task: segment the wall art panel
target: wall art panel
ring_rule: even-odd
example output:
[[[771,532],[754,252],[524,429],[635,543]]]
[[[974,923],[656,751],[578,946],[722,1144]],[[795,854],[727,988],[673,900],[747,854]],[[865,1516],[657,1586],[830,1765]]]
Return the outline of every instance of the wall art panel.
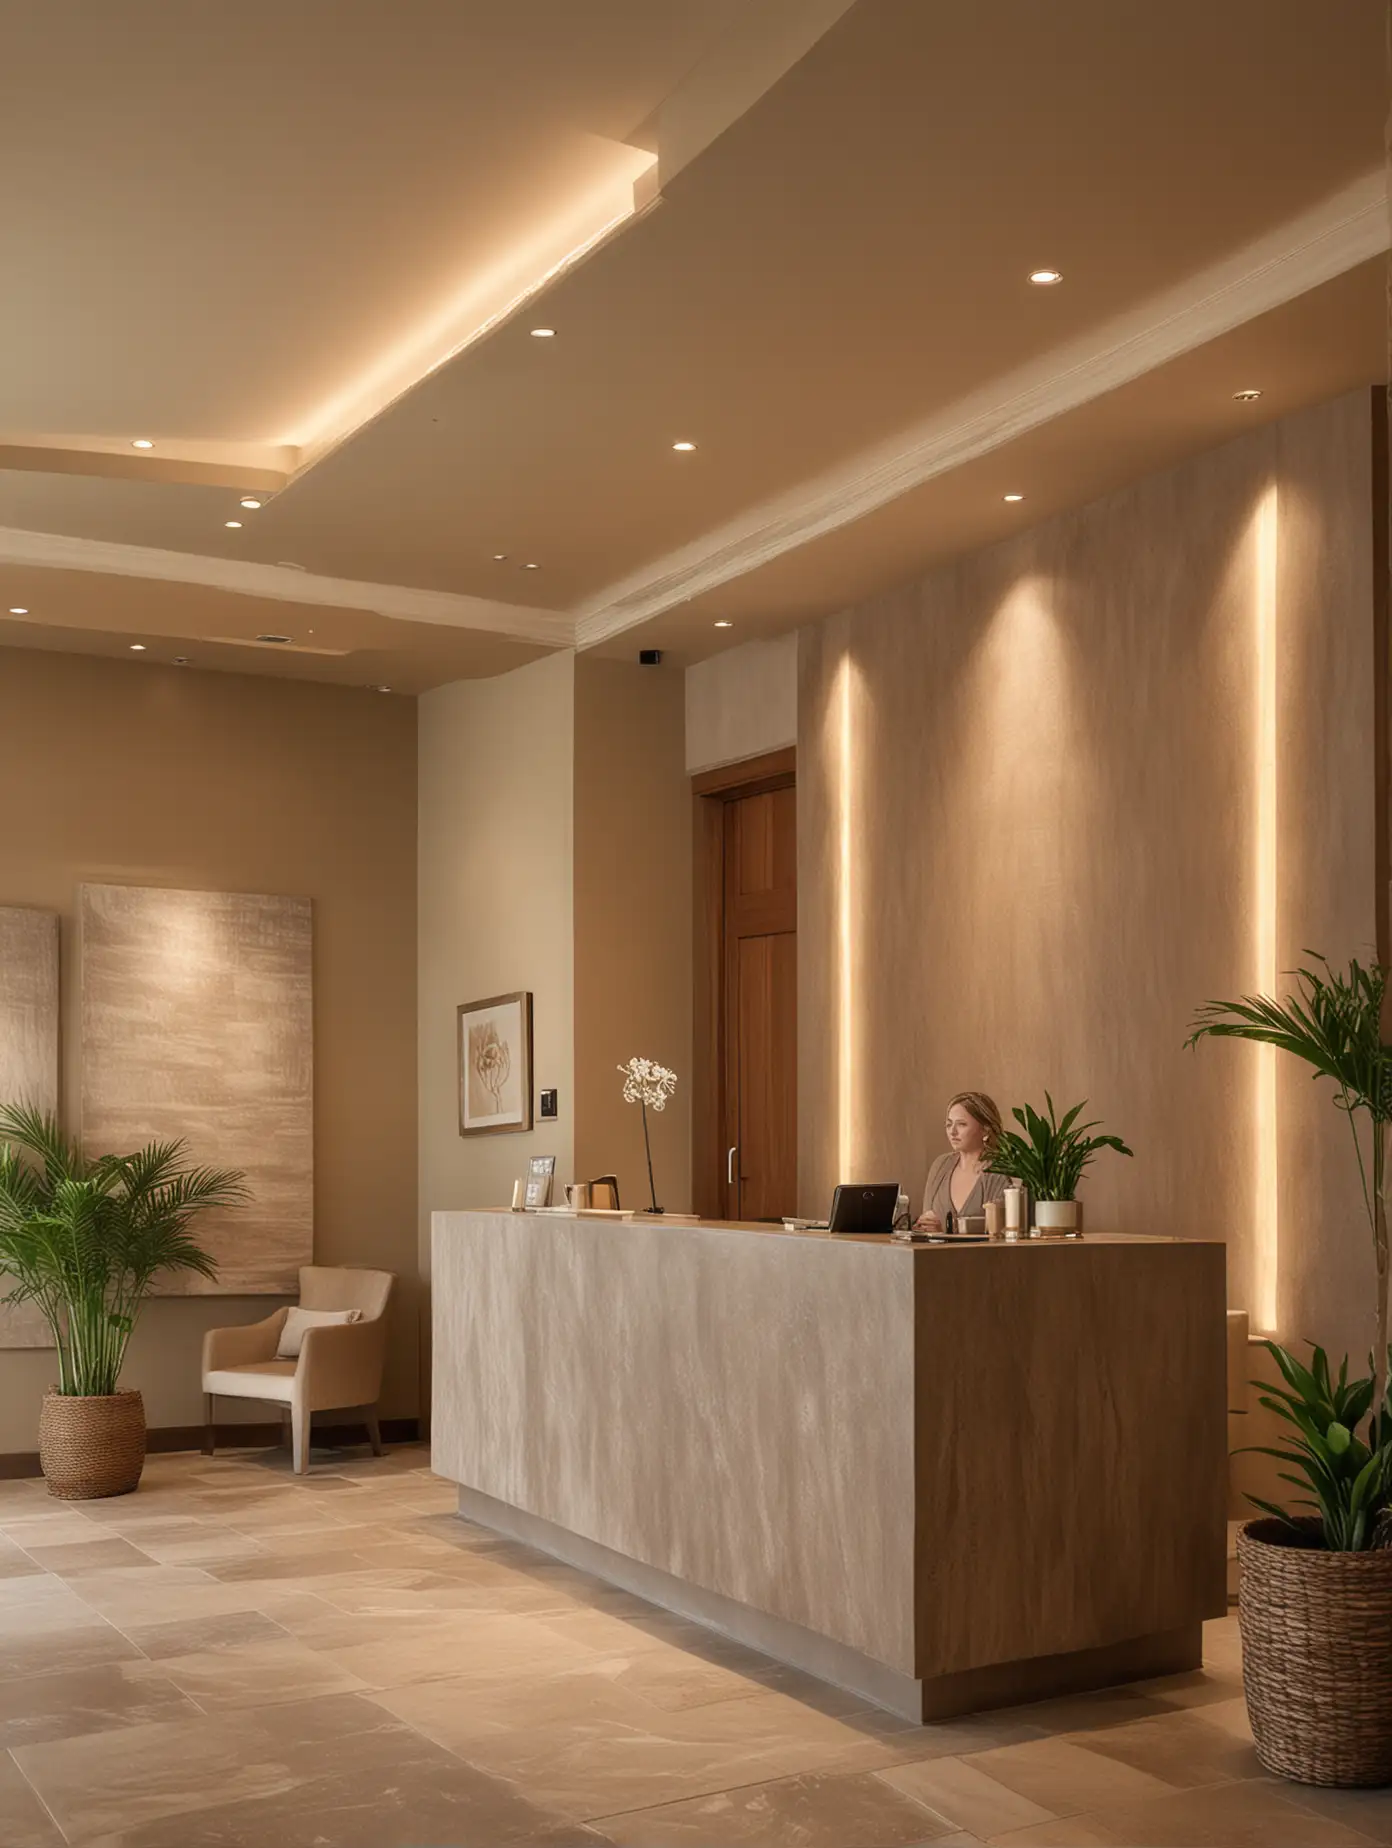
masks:
[[[311,1260],[313,1244],[312,931],[310,901],[271,895],[199,892],[91,884],[80,888],[81,967],[82,1135],[90,1151],[127,1149],[152,1138],[184,1138],[198,1163],[243,1169],[253,1197],[251,1206],[200,1220],[199,1237],[220,1263],[215,1284],[196,1277],[172,1279],[167,1294],[294,1292],[298,1266]]]
[[[0,1102],[32,1104],[49,1112],[57,1109],[59,1060],[59,938],[56,912],[16,907],[0,907]],[[0,1349],[50,1347],[48,1330],[39,1314],[28,1305],[11,1307],[0,1302]],[[0,1278],[0,1295],[7,1294],[9,1283]]]

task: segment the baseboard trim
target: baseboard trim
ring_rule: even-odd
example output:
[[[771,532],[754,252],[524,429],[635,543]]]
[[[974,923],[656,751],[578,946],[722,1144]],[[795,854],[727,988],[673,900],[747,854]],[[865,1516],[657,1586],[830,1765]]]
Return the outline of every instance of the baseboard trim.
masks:
[[[284,1424],[279,1421],[251,1424],[217,1424],[216,1439],[219,1448],[273,1448],[286,1443]],[[201,1450],[204,1439],[204,1426],[152,1427],[147,1434],[147,1455]],[[369,1442],[365,1425],[350,1423],[313,1426],[314,1446],[337,1447],[360,1446]],[[0,1453],[0,1481],[41,1477],[42,1473],[37,1452]],[[383,1443],[398,1444],[420,1441],[420,1419],[413,1417],[380,1420]]]

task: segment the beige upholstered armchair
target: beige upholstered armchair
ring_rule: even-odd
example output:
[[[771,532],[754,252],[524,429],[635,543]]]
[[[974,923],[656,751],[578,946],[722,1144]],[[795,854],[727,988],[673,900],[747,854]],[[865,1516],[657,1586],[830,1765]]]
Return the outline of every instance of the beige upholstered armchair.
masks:
[[[324,1410],[355,1410],[365,1422],[375,1455],[382,1454],[377,1412],[385,1354],[386,1312],[394,1282],[393,1273],[365,1268],[308,1266],[300,1268],[300,1309],[321,1312],[357,1311],[360,1320],[306,1328],[297,1359],[276,1357],[289,1310],[283,1307],[256,1324],[209,1330],[204,1335],[202,1370],[206,1431],[203,1454],[215,1453],[214,1400],[220,1396],[274,1402],[289,1410],[294,1473],[304,1473],[308,1465],[312,1413]]]

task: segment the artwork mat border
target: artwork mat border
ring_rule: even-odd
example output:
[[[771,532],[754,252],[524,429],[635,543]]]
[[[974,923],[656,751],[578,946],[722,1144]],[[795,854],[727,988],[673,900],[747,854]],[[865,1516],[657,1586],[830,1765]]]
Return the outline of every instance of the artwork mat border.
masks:
[[[534,1127],[533,1077],[533,995],[531,991],[518,991],[458,1005],[456,1043],[457,1065],[457,1096],[459,1131],[461,1137],[510,1133],[529,1133]],[[521,1013],[523,1070],[520,1080],[522,1107],[520,1122],[466,1125],[466,1090],[465,1051],[467,1030],[465,1017],[512,1004],[518,1005]]]

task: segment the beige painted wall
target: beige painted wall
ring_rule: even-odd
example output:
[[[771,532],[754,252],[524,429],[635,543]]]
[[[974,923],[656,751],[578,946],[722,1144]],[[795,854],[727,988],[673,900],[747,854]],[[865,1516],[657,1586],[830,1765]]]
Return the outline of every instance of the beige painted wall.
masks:
[[[1135,1147],[1135,1162],[1103,1156],[1084,1192],[1094,1226],[1227,1237],[1230,1301],[1245,1308],[1252,1298],[1256,1053],[1238,1045],[1182,1046],[1195,1004],[1253,988],[1256,509],[1272,479],[1279,485],[1279,963],[1285,969],[1309,946],[1337,961],[1372,953],[1374,935],[1370,408],[1362,393],[1283,422],[804,631],[800,639],[800,1182],[804,1208],[824,1205],[836,1173],[838,1138],[838,916],[842,731],[849,699],[852,976],[851,1167],[920,1192],[951,1092],[982,1086],[1001,1101],[1090,1098],[1091,1110]],[[1366,1351],[1373,1272],[1345,1128],[1326,1098],[1293,1066],[1280,1077],[1280,1331]]]
[[[685,670],[686,769],[691,774],[794,745],[797,737],[797,636],[791,633],[769,641],[754,641],[718,654]]]
[[[639,1108],[623,1102],[617,1066],[635,1055],[651,1057],[677,1072],[679,1081],[671,1104],[649,1117],[658,1203],[670,1210],[690,1209],[692,873],[691,793],[683,759],[683,681],[677,672],[582,656],[576,662],[575,759],[575,1167],[581,1177],[616,1172],[624,1205],[640,1206],[650,1200]]]
[[[62,913],[65,1017],[64,1086],[71,1121],[77,1072],[73,895],[81,880],[307,895],[315,905],[315,1254],[329,1262],[382,1264],[403,1274],[383,1410],[392,1416],[417,1410],[415,1195],[415,712],[414,703],[355,690],[7,649],[0,656],[0,807],[5,815],[0,902],[52,907]],[[198,1361],[203,1328],[257,1318],[268,1300],[225,1298],[154,1301],[132,1343],[126,1381],[143,1391],[154,1427],[202,1422]],[[0,1454],[34,1449],[39,1398],[55,1369],[51,1352],[0,1352]]]
[[[433,1210],[509,1204],[513,1183],[533,1154],[555,1154],[557,1186],[572,1178],[575,1128],[573,857],[574,656],[567,652],[550,656],[494,679],[455,683],[426,694],[419,700],[419,1170],[423,1276],[428,1273],[429,1217]],[[560,1116],[525,1133],[459,1136],[456,1033],[458,1004],[520,990],[534,993],[534,1092],[553,1086],[560,1091]]]

